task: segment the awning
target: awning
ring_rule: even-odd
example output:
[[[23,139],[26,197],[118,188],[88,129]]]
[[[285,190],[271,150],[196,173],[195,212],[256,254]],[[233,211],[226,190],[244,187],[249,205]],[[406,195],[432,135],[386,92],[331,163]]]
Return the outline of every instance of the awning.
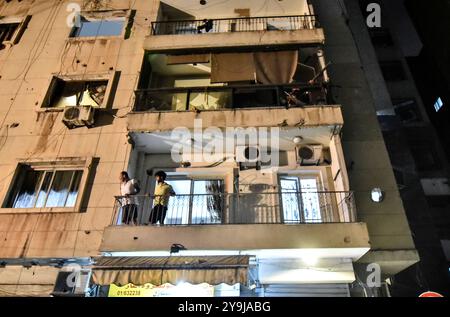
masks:
[[[224,283],[231,285],[238,283],[246,284],[247,280],[249,260],[249,256],[219,256],[197,257],[170,256],[172,257],[102,257],[94,259],[95,263],[93,267],[93,280],[96,285],[126,285],[130,283],[137,285],[151,284],[160,285],[167,283],[176,285],[181,282],[185,282],[195,284],[207,283],[213,285]]]

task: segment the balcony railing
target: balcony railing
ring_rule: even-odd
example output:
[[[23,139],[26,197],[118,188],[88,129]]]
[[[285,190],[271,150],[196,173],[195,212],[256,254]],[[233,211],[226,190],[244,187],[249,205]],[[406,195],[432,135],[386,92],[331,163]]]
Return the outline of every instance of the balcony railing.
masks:
[[[328,97],[326,88],[321,85],[290,84],[288,85],[253,85],[231,86],[215,86],[180,88],[166,88],[139,90],[135,91],[136,98],[135,111],[172,111],[207,110],[271,107],[301,107],[305,106],[330,104]]]
[[[162,21],[152,22],[152,35],[194,34],[209,33],[219,33],[238,32],[253,31],[290,30],[313,29],[319,27],[316,16],[314,15],[297,15],[293,16],[280,16],[258,17],[227,18],[219,19],[188,20],[168,21]]]
[[[154,208],[154,202],[155,196],[142,196],[116,197],[115,209],[112,221],[112,226],[141,225],[167,225],[171,226],[192,225],[221,225],[244,224],[291,224],[346,223],[356,222],[354,192],[323,192],[304,191],[298,192],[219,194],[207,194],[177,195],[170,198],[166,212],[159,207]]]

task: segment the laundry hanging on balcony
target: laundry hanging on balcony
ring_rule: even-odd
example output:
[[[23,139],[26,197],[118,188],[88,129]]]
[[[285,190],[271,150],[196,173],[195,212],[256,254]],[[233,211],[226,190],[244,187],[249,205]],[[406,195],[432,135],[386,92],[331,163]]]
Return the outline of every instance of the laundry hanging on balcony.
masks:
[[[251,81],[255,81],[255,70],[253,58],[253,53],[222,53],[220,54],[212,54],[211,59],[211,83],[225,83],[230,82]]]
[[[299,57],[298,51],[278,51],[274,52],[237,53],[212,54],[211,61],[211,83],[243,82],[248,81],[257,82],[263,84],[287,84],[292,82],[297,69]]]
[[[229,285],[233,285],[237,283],[246,284],[248,276],[249,256],[224,256],[190,257],[177,256],[175,257],[102,257],[94,259],[95,263],[93,267],[93,280],[95,284],[104,286],[113,284],[121,286],[131,283],[135,285],[144,285],[149,283],[155,285],[161,285],[167,283],[175,285],[181,282],[185,282],[195,284],[207,283],[213,285],[224,283]]]
[[[254,52],[254,62],[256,74],[256,80],[263,84],[283,84],[292,83],[295,74],[297,69],[298,59],[298,51],[279,51],[275,52]]]

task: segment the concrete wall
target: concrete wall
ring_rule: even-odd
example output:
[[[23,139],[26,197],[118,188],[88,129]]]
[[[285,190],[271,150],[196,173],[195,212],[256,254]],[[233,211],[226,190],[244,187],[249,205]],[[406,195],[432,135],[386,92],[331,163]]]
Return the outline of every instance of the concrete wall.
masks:
[[[374,103],[374,97],[367,83],[370,79],[366,77],[365,70],[361,66],[361,54],[355,44],[356,35],[352,33],[347,24],[346,15],[345,9],[336,2],[316,0],[312,2],[318,15],[325,32],[326,41],[325,52],[329,60],[333,63],[329,71],[334,86],[333,95],[337,102],[343,105],[343,114],[346,124],[344,125],[342,143],[347,164],[350,182],[350,187],[356,190],[357,207],[359,220],[367,223],[373,253],[383,250],[414,250],[414,245],[402,202],[399,194],[389,158],[376,116],[376,109],[385,108],[382,104],[378,107]],[[370,200],[370,189],[380,186],[386,193],[385,200],[380,204],[375,203]],[[405,268],[410,264],[405,264]]]
[[[235,48],[276,46],[285,46],[303,44],[309,45],[320,44],[324,42],[324,34],[323,29],[318,28],[316,29],[306,29],[287,31],[260,31],[227,33],[195,34],[164,35],[152,36],[147,37],[144,44],[145,49],[153,52],[168,51],[186,51],[186,49],[193,50],[212,50],[216,48]]]
[[[0,258],[17,257],[71,257],[97,255],[104,228],[109,225],[113,210],[114,196],[119,193],[118,173],[127,167],[130,150],[126,135],[126,121],[123,117],[130,108],[143,57],[143,41],[148,32],[151,18],[155,13],[158,4],[142,0],[133,2],[137,11],[130,38],[117,37],[82,40],[68,40],[70,29],[66,23],[68,12],[66,8],[69,3],[81,3],[85,1],[63,1],[25,0],[21,2],[2,2],[1,15],[32,15],[30,22],[19,44],[0,50],[0,120],[1,124],[0,169],[0,196],[5,197],[18,161],[46,160],[51,161],[67,157],[96,158],[97,162],[91,170],[92,177],[88,184],[85,212],[77,213],[39,213],[15,214],[0,214]],[[95,127],[69,130],[61,123],[62,112],[41,112],[40,106],[47,91],[52,74],[64,75],[76,75],[82,78],[105,72],[118,72],[120,76],[113,103],[110,108],[99,111]],[[130,1],[108,1],[108,9],[129,9]]]
[[[282,249],[362,249],[358,256],[363,255],[370,246],[366,225],[362,223],[353,223],[351,224],[328,224],[294,225],[290,226],[269,224],[263,225],[194,226],[166,227],[110,227],[106,229],[104,239],[101,247],[102,251],[156,251],[169,251],[172,244],[177,243],[184,245],[189,250],[259,250]],[[270,231],[270,240],[266,237]],[[343,258],[350,254],[342,254]],[[323,232],[329,233],[324,236]],[[325,251],[323,256],[327,257]]]
[[[208,111],[199,113],[189,112],[137,112],[128,114],[128,130],[133,131],[147,132],[152,131],[170,131],[175,128],[180,127],[180,124],[189,129],[194,128],[194,119],[201,119],[204,127],[212,126],[221,128],[232,127],[266,127],[289,126],[342,126],[343,120],[340,107],[334,106],[321,106],[319,107],[293,108],[288,110],[283,108],[226,110],[214,111]]]

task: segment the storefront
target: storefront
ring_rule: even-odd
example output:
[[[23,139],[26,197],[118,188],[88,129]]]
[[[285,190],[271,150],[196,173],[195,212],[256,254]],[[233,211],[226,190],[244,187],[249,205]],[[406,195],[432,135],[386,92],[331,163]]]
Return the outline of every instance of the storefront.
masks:
[[[168,257],[104,257],[96,258],[92,270],[92,280],[97,296],[118,297],[181,297],[185,296],[196,297],[240,296],[248,292],[249,278],[249,256],[218,256],[198,257],[170,256]]]

